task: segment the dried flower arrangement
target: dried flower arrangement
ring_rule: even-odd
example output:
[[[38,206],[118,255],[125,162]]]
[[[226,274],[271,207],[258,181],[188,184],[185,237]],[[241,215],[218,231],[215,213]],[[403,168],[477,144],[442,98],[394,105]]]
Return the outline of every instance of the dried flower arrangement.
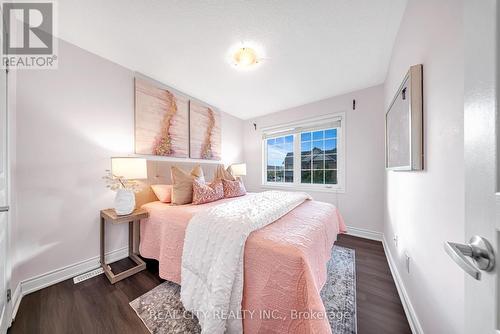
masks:
[[[132,191],[136,193],[140,191],[140,186],[137,181],[133,180],[128,180],[121,176],[117,176],[113,174],[110,170],[106,170],[106,175],[102,178],[104,179],[106,183],[106,187],[114,191],[116,191],[119,189],[123,189],[127,190]]]

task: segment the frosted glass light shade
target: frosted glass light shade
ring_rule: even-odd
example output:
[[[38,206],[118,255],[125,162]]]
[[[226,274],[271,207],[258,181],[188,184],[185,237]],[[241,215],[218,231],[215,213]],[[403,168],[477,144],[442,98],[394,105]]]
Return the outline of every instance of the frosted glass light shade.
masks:
[[[147,164],[146,159],[140,158],[111,158],[112,170],[112,174],[116,176],[120,176],[126,179],[147,179]]]
[[[242,164],[235,164],[231,165],[231,171],[234,176],[245,176],[246,174],[246,164],[244,163],[240,163]]]
[[[246,67],[251,66],[257,63],[258,61],[258,57],[256,52],[254,49],[247,47],[243,47],[236,51],[236,52],[233,57],[234,57],[235,64],[238,66]]]

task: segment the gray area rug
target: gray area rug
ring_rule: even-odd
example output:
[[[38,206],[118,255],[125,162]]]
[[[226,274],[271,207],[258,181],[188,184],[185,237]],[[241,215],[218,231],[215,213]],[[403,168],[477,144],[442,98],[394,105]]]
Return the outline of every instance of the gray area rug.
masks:
[[[328,273],[328,278],[321,292],[321,297],[323,301],[332,330],[333,334],[357,334],[356,311],[356,283],[355,260],[355,250],[338,246],[334,246],[332,250],[332,256],[327,265]],[[195,316],[185,310],[180,299],[180,285],[166,281],[157,287],[134,300],[130,304],[151,333],[155,334],[200,333],[201,329]]]
[[[323,301],[333,334],[357,334],[356,303],[356,281],[355,258],[355,251],[352,249],[338,246],[334,246],[332,252],[332,257],[327,264],[328,278],[320,294]]]

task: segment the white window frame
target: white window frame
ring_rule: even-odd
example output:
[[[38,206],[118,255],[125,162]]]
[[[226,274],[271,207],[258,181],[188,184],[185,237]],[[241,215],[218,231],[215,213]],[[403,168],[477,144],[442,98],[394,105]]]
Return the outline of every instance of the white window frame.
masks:
[[[292,190],[294,189],[308,191],[326,192],[345,193],[345,139],[346,121],[345,112],[338,113],[307,119],[301,121],[284,124],[279,126],[263,128],[261,131],[262,159],[261,169],[262,173],[261,184],[263,188],[285,189]],[[304,184],[300,183],[301,171],[301,146],[300,133],[303,132],[300,128],[308,128],[303,131],[312,131],[333,128],[325,124],[340,120],[340,127],[332,127],[337,129],[337,184]],[[267,182],[267,139],[275,137],[281,137],[291,134],[294,136],[294,157],[293,182],[289,183],[283,182]],[[294,128],[298,128],[294,133]]]

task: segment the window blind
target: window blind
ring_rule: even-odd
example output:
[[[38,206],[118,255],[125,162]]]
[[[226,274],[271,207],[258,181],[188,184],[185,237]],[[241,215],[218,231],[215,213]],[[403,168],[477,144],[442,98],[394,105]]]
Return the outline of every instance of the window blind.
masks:
[[[264,139],[284,136],[297,133],[314,131],[322,129],[333,128],[340,128],[342,121],[341,117],[336,117],[328,119],[314,122],[303,122],[294,126],[283,126],[264,129],[262,131],[262,138]]]

